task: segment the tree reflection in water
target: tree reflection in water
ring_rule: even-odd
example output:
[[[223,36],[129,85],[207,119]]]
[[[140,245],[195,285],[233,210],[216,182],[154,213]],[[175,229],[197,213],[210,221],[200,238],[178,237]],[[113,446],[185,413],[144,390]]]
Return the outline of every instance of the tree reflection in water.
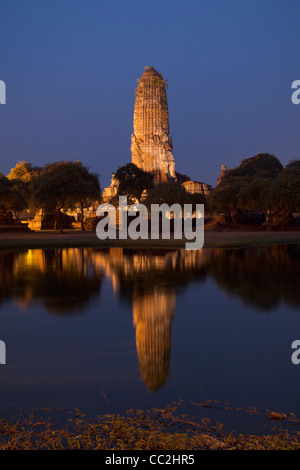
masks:
[[[81,248],[69,249],[29,250],[25,252],[14,252],[0,253],[0,301],[12,297],[17,303],[20,309],[27,310],[33,302],[41,301],[46,310],[55,314],[60,314],[84,312],[86,305],[92,297],[99,296],[101,288],[101,272],[97,272],[91,261],[90,252]]]

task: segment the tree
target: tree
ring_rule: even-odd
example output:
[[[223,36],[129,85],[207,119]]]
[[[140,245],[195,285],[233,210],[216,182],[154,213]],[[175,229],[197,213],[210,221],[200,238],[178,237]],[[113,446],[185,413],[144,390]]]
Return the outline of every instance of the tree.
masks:
[[[284,225],[290,221],[292,216],[292,212],[300,209],[300,160],[293,160],[285,167],[276,180],[272,181],[269,187],[268,193],[266,196],[266,204],[268,208],[268,222],[277,221],[278,224]]]
[[[29,205],[29,187],[28,183],[26,183],[20,180],[16,179],[17,180],[10,180],[11,187],[10,190],[10,201],[9,206],[15,217],[16,221],[20,221],[20,216],[22,212],[28,209]]]
[[[128,163],[118,169],[114,176],[118,180],[119,184],[118,188],[117,197],[124,195],[128,197],[127,198],[129,203],[134,203],[141,200],[144,191],[148,191],[152,189],[154,185],[153,180],[153,174],[145,171],[141,169],[132,163]]]
[[[3,218],[11,218],[11,213],[14,213],[16,221],[18,219],[18,213],[25,209],[27,205],[26,199],[24,198],[24,194],[18,180],[10,180],[4,175],[0,173],[0,208]]]
[[[84,225],[84,205],[96,201],[100,201],[100,195],[101,191],[99,182],[98,175],[90,172],[88,168],[82,165],[79,160],[76,164],[76,169],[78,173],[78,178],[77,189],[81,211],[81,228],[83,232],[85,230]]]
[[[8,179],[4,174],[0,173],[0,205],[2,212],[6,212],[9,210],[9,206],[11,201],[11,190],[12,186],[10,181]]]
[[[89,172],[88,168],[83,166],[79,160],[77,163],[62,161],[45,165],[45,166],[32,180],[32,195],[35,206],[49,213],[54,213],[57,227],[63,233],[61,221],[61,212],[70,209],[74,209],[77,204],[89,200],[100,198],[100,187],[98,177],[94,174]]]
[[[41,167],[35,166],[25,161],[19,161],[14,168],[11,169],[9,174],[8,175],[8,179],[13,180],[20,180],[24,182],[29,183],[32,179],[35,176],[41,171]]]
[[[19,161],[14,168],[11,169],[7,177],[10,181],[12,185],[12,209],[14,213],[16,220],[18,220],[21,212],[28,209],[32,206],[31,194],[31,182],[34,177],[38,175],[41,170],[41,168],[25,161]]]
[[[240,165],[236,168],[228,170],[220,182],[208,197],[208,202],[210,206],[214,211],[229,212],[234,223],[237,219],[238,212],[246,209],[250,210],[261,211],[266,209],[266,195],[269,189],[270,183],[278,178],[278,175],[282,172],[283,167],[279,160],[274,156],[266,153],[257,154],[259,155],[242,160]]]
[[[184,204],[192,204],[194,210],[197,203],[198,204],[203,204],[205,199],[204,195],[200,194],[192,194],[186,191],[186,190],[181,184],[174,182],[163,182],[155,185],[153,189],[149,193],[146,197],[144,203],[149,210],[151,208],[151,204],[161,204],[165,203],[170,206],[175,203],[179,204],[183,207]]]

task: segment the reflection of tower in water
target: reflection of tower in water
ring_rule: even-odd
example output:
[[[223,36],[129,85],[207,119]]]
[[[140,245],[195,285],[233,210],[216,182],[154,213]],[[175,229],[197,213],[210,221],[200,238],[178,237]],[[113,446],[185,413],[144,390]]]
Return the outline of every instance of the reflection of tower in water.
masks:
[[[176,296],[176,284],[180,285],[188,278],[185,273],[196,271],[207,264],[207,257],[204,251],[170,250],[158,253],[152,252],[123,250],[122,248],[110,248],[109,252],[96,252],[94,262],[105,274],[111,280],[115,295],[132,293],[133,305],[133,323],[136,330],[136,346],[140,372],[143,380],[149,390],[156,391],[167,381],[170,362],[171,346],[171,327],[174,315]]]
[[[133,302],[133,321],[136,331],[136,342],[137,352],[140,370],[143,380],[150,391],[156,391],[165,383],[168,376],[171,348],[171,324],[173,320],[176,296],[174,291],[168,291],[164,289],[155,288],[154,290],[143,295],[134,295]]]

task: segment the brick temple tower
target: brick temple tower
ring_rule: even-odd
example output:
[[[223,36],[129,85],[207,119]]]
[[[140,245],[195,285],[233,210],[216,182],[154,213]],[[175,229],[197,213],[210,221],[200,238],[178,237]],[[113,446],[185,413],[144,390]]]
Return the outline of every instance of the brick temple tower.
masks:
[[[156,181],[162,181],[175,180],[176,176],[175,171],[175,163],[172,151],[173,149],[171,136],[169,134],[169,116],[166,89],[166,83],[161,74],[152,67],[146,67],[144,72],[138,82],[136,93],[133,124],[133,133],[131,137],[131,148],[132,162],[145,171],[149,171],[154,173]]]

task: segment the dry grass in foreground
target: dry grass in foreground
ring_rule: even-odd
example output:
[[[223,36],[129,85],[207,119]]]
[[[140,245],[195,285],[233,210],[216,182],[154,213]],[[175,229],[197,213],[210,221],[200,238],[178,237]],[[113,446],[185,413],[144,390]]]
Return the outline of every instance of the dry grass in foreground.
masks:
[[[49,418],[42,417],[38,419],[33,414],[27,418],[21,417],[12,421],[0,420],[0,450],[71,450],[75,449],[90,450],[300,450],[300,432],[290,432],[281,430],[265,435],[251,435],[227,433],[222,432],[222,425],[218,423],[213,426],[208,418],[204,418],[198,423],[185,415],[175,414],[179,407],[175,405],[170,405],[165,409],[155,409],[146,412],[139,410],[129,410],[125,416],[115,415],[100,416],[95,420],[89,420],[76,409],[65,422],[54,422]]]

